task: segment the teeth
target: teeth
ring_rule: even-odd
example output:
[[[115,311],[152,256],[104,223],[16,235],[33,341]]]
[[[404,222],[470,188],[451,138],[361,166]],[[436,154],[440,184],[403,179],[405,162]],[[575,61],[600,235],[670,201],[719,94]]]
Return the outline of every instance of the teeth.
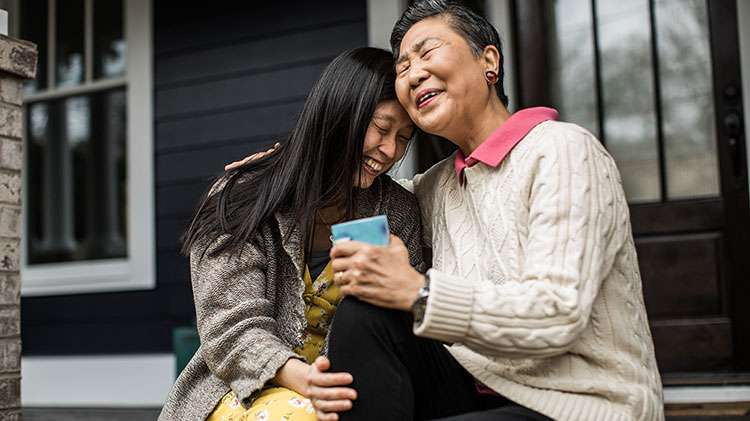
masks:
[[[422,98],[421,97],[419,102],[420,104],[424,102],[428,99],[432,97],[438,95],[436,94],[438,93],[433,91],[425,95]]]
[[[377,172],[382,170],[383,166],[372,159],[370,158],[365,158],[363,162],[372,170]]]

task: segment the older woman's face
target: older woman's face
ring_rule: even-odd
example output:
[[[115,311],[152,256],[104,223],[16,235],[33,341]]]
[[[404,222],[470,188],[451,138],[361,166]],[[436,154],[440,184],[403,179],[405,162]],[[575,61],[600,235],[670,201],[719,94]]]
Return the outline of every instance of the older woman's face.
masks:
[[[413,25],[405,35],[400,46],[400,55],[396,63],[396,92],[399,100],[415,123],[426,132],[435,134],[451,139],[455,138],[486,104],[486,100],[489,91],[484,76],[486,64],[481,58],[475,57],[465,39],[452,29],[442,17],[436,17],[423,20]]]

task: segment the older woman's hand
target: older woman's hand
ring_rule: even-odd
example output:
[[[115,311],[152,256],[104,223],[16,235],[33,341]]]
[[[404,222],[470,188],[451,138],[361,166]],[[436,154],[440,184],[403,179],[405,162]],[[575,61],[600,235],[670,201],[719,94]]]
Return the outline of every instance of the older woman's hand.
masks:
[[[316,415],[320,421],[336,421],[339,419],[338,412],[346,411],[352,408],[352,401],[356,399],[357,394],[354,389],[342,386],[353,383],[353,377],[348,373],[343,372],[337,373],[329,373],[325,372],[330,368],[330,362],[325,356],[319,356],[310,367],[307,377],[307,387],[304,394],[311,400],[316,410]]]
[[[253,161],[273,152],[277,148],[281,145],[278,141],[273,147],[267,150],[262,152],[258,152],[246,157],[241,160],[233,162],[224,166],[225,171],[227,171],[245,164],[249,162]]]
[[[349,241],[337,244],[331,251],[332,267],[334,274],[334,281],[339,287],[342,294],[355,296],[361,300],[377,306],[409,311],[424,281],[424,276],[418,272],[410,265],[408,250],[399,237],[390,234],[390,246],[375,246],[361,242]]]

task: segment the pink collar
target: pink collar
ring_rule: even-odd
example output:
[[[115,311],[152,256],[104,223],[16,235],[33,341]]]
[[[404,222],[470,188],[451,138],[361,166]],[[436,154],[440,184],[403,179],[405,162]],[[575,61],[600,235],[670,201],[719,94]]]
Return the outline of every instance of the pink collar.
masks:
[[[463,186],[463,170],[474,165],[480,161],[493,167],[497,166],[512,149],[522,139],[539,123],[549,120],[557,120],[558,112],[552,108],[544,107],[535,107],[517,111],[484,141],[466,158],[460,149],[456,152],[455,165],[459,184]]]

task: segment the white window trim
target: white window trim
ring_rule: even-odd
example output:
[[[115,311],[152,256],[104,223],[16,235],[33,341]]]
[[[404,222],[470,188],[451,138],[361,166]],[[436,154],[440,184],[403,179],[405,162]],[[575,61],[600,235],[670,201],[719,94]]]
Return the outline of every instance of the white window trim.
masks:
[[[116,355],[32,356],[22,356],[21,367],[21,403],[22,407],[57,408],[160,408],[164,403],[175,379],[176,361],[174,354],[158,354],[128,355]]]
[[[152,46],[151,0],[124,0],[125,34],[127,45],[126,75],[127,105],[127,258],[28,265],[27,259],[27,209],[23,206],[24,232],[22,236],[21,257],[22,296],[31,296],[150,289],[155,287],[155,248],[153,148]],[[79,89],[83,92],[107,83],[118,83],[122,81],[83,84]],[[23,202],[27,202],[27,178],[23,178]],[[27,161],[25,157],[23,173],[27,173]],[[40,92],[37,99],[42,99],[45,94]],[[63,91],[68,94],[72,93],[72,89]]]

